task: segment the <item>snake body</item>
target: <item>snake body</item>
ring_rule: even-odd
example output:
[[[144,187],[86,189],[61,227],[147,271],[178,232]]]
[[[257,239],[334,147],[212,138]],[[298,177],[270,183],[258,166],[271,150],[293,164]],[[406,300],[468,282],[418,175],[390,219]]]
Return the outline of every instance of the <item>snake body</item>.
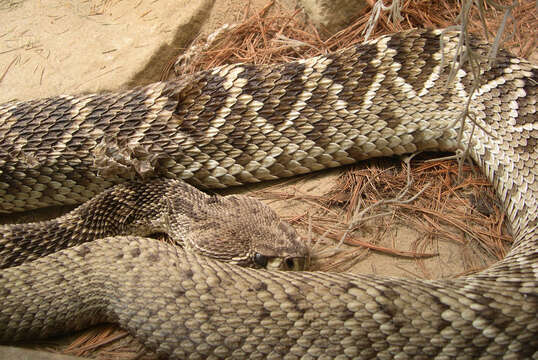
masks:
[[[241,268],[188,253],[172,245],[138,237],[105,238],[63,250],[0,271],[0,338],[2,342],[49,336],[104,321],[117,322],[155,352],[173,358],[232,358],[307,359],[311,358],[406,359],[510,359],[538,359],[538,207],[537,152],[538,126],[536,112],[538,67],[502,51],[493,66],[480,56],[481,84],[471,97],[472,121],[457,122],[472,88],[471,70],[466,64],[456,74],[455,83],[445,87],[452,65],[459,33],[446,31],[440,46],[441,31],[420,30],[390,35],[328,55],[277,65],[229,65],[190,75],[182,79],[115,93],[60,97],[24,102],[13,102],[0,106],[0,210],[7,213],[54,204],[82,202],[112,185],[136,177],[180,178],[204,187],[221,187],[290,176],[337,166],[372,157],[402,154],[419,150],[456,151],[461,144],[470,143],[469,153],[493,184],[511,226],[514,243],[507,257],[486,270],[463,278],[430,281],[347,274],[272,272]],[[487,45],[476,41],[471,45],[477,55],[486,55]]]

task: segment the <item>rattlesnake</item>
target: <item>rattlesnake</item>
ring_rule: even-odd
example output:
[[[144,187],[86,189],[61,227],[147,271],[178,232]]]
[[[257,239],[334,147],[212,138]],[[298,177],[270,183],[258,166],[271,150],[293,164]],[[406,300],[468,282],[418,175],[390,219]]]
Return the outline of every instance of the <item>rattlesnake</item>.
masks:
[[[536,117],[537,67],[502,51],[492,67],[484,57],[488,46],[475,41],[471,44],[481,60],[481,85],[474,93],[470,106],[475,124],[467,120],[460,140],[458,116],[464,108],[473,82],[468,65],[457,72],[455,83],[445,87],[457,46],[458,32],[445,32],[442,48],[439,39],[441,31],[420,30],[389,35],[328,55],[277,65],[229,65],[190,75],[176,81],[158,83],[128,91],[10,103],[0,107],[0,209],[6,213],[54,204],[82,202],[107,187],[134,177],[180,178],[205,187],[221,187],[290,176],[355,162],[361,159],[425,150],[453,151],[470,141],[470,155],[492,182],[511,225],[515,243],[506,258],[484,271],[463,278],[440,280],[414,280],[364,275],[299,272],[280,272],[241,268],[191,254],[172,245],[140,237],[113,237],[79,245],[0,272],[0,340],[4,342],[74,330],[102,321],[117,322],[158,354],[176,358],[370,358],[389,359],[472,358],[495,359],[538,358],[538,241],[536,164],[538,131]]]
[[[288,224],[284,222],[267,206],[257,199],[241,195],[210,196],[182,181],[171,179],[154,179],[147,181],[131,181],[111,187],[62,217],[48,221],[25,224],[17,224],[0,227],[0,269],[19,265],[60,250],[105,237],[133,234],[143,236],[164,233],[169,239],[192,251],[233,264],[250,267],[289,270],[294,269],[299,270],[308,252],[296,231]]]

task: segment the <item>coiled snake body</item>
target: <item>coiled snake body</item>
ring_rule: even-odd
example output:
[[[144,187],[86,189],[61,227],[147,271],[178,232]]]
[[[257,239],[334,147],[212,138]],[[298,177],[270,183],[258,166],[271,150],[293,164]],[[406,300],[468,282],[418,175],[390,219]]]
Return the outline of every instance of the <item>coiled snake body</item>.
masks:
[[[494,66],[481,59],[481,83],[470,104],[475,124],[466,120],[461,144],[471,143],[470,154],[492,182],[510,222],[515,242],[506,258],[479,274],[453,279],[430,281],[347,274],[271,272],[240,268],[191,254],[170,245],[139,237],[108,238],[73,247],[0,271],[0,342],[47,336],[104,321],[118,322],[149,348],[172,358],[258,358],[461,359],[538,358],[538,286],[537,157],[538,123],[536,117],[537,67],[503,52]],[[230,65],[198,73],[177,81],[154,84],[123,92],[10,103],[0,106],[0,211],[9,212],[62,203],[78,203],[125,179],[141,176],[181,178],[205,187],[220,187],[301,174],[368,158],[425,150],[455,151],[458,147],[459,116],[473,85],[469,67],[458,70],[455,83],[445,88],[459,33],[446,32],[442,48],[439,41],[440,31],[412,31],[384,37],[325,56],[277,65]],[[486,45],[477,42],[472,45],[477,54],[486,55]]]

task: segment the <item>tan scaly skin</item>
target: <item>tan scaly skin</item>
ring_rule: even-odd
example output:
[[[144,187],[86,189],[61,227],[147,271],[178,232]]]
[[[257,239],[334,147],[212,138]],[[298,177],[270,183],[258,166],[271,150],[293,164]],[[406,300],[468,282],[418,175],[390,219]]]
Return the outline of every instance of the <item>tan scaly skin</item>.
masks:
[[[492,68],[486,62],[487,45],[473,42],[472,47],[481,58],[481,83],[470,104],[477,127],[468,121],[464,124],[461,144],[470,143],[470,155],[492,183],[510,223],[515,244],[503,260],[480,273],[456,279],[416,280],[363,275],[249,270],[191,254],[175,246],[144,238],[120,237],[102,239],[70,248],[0,271],[0,342],[50,336],[105,321],[118,322],[151,350],[174,359],[238,358],[299,359],[327,358],[390,359],[538,359],[538,194],[537,165],[538,123],[536,117],[538,67],[502,52]],[[350,163],[367,158],[427,150],[454,151],[461,147],[457,140],[461,124],[457,120],[471,91],[472,79],[468,66],[463,66],[452,85],[445,87],[457,44],[458,32],[447,32],[441,51],[438,31],[412,31],[388,36],[325,56],[277,65],[230,65],[198,73],[175,82],[159,83],[128,91],[77,97],[68,96],[0,105],[0,211],[9,212],[62,203],[78,203],[111,186],[138,175],[180,178],[205,187],[221,187],[294,175]]]
[[[301,262],[309,253],[294,229],[275,214],[272,210],[257,199],[239,195],[219,196],[206,194],[180,180],[164,179],[155,179],[150,181],[130,182],[113,186],[62,217],[47,221],[25,224],[0,225],[0,269],[16,266],[63,249],[107,237],[126,235],[148,236],[155,234],[164,234],[175,243],[203,255],[240,266],[286,270],[301,270]]]

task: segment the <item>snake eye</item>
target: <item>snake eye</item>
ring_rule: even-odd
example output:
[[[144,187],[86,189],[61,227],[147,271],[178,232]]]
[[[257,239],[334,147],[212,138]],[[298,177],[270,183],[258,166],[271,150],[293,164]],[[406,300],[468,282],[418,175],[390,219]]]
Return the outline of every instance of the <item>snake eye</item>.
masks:
[[[254,262],[258,265],[264,267],[266,267],[268,262],[268,258],[266,256],[259,253],[256,253],[254,256]]]

